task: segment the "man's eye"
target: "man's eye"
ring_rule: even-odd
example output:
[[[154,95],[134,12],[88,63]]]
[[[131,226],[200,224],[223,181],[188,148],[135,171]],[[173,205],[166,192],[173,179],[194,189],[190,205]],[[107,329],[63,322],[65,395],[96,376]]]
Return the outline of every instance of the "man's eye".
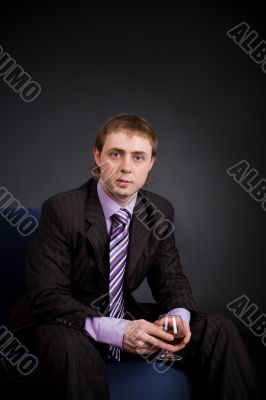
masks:
[[[117,152],[113,152],[110,154],[115,156],[115,158],[117,158],[116,155],[120,154]]]
[[[143,157],[140,155],[136,155],[136,159],[138,156],[138,160],[141,160]]]

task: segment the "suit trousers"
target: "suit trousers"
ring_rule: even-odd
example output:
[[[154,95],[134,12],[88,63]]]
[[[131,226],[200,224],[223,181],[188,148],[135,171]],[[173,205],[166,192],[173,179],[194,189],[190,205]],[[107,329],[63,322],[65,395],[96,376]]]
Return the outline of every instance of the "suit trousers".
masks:
[[[244,344],[235,323],[228,318],[220,314],[199,312],[196,317],[192,317],[190,325],[192,334],[190,342],[181,352],[183,356],[183,362],[176,362],[170,367],[186,369],[192,378],[193,398],[197,399],[204,395],[204,399],[221,400],[263,400],[263,396],[261,387]],[[38,357],[41,368],[45,371],[46,378],[53,385],[53,395],[49,399],[64,400],[109,400],[109,391],[106,370],[108,345],[96,342],[82,332],[67,326],[55,324],[48,324],[31,328],[23,338],[24,343],[28,345],[33,353]],[[145,363],[144,356],[128,353],[121,351],[121,361],[132,358],[142,358]]]

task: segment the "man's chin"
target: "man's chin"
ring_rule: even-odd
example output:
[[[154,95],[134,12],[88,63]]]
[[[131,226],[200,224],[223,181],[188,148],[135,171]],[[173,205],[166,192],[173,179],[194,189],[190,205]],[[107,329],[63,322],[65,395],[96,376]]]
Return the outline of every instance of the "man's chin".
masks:
[[[135,192],[134,191],[130,190],[127,188],[120,187],[114,184],[111,188],[110,190],[114,196],[121,199],[125,199],[134,195]]]
[[[120,188],[117,188],[113,189],[112,193],[118,197],[122,198],[126,198],[127,197],[132,196],[132,193],[127,190],[128,189]]]

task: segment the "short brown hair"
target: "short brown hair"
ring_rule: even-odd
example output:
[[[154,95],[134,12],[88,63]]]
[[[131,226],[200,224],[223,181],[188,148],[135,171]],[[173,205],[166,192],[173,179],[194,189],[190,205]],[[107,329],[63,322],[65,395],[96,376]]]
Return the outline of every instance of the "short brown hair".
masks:
[[[132,114],[126,113],[122,113],[111,118],[104,122],[100,128],[96,137],[94,145],[101,154],[106,138],[108,135],[121,129],[126,130],[129,135],[138,135],[148,139],[150,141],[152,148],[152,157],[156,157],[158,145],[159,143],[153,129],[146,119],[143,118],[143,117]],[[97,181],[100,176],[100,166],[99,168],[94,160],[92,167],[90,171],[93,172],[93,176]],[[152,183],[150,174],[148,174],[144,187]]]

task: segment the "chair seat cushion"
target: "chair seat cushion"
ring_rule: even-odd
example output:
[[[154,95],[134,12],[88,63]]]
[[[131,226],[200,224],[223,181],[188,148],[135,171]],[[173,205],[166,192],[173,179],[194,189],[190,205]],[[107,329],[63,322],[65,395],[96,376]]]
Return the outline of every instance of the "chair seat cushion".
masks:
[[[191,400],[191,382],[186,372],[179,368],[179,366],[167,366],[167,364],[157,362],[155,363],[149,363],[144,359],[140,359],[138,360],[127,360],[120,362],[107,362],[107,375],[109,383],[110,393],[111,400],[124,400],[125,398],[128,400],[145,400],[149,399],[158,400],[171,400],[175,399],[182,400]]]

